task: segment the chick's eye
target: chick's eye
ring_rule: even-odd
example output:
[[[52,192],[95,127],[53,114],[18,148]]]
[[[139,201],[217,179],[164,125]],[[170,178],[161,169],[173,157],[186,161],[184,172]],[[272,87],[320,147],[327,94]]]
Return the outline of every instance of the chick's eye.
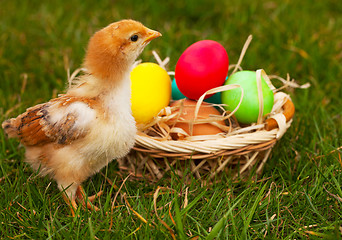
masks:
[[[134,42],[136,42],[138,39],[139,38],[138,35],[134,35],[130,37],[130,40]]]

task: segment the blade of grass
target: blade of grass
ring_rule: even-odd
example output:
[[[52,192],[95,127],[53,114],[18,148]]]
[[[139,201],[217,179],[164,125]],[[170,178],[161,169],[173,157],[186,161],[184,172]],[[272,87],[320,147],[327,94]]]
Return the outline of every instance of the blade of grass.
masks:
[[[176,227],[179,239],[183,240],[186,239],[186,236],[184,232],[184,228],[182,220],[182,215],[181,215],[179,206],[178,201],[178,197],[175,192],[174,198],[175,208],[175,217]]]
[[[224,215],[215,225],[212,230],[207,236],[205,239],[207,240],[211,240],[214,239],[225,226],[225,224],[229,215],[233,210],[240,202],[245,197],[242,197],[234,203]]]
[[[180,212],[181,216],[182,216],[194,206],[201,198],[205,195],[206,191],[204,191],[201,193],[193,200],[183,209]]]
[[[267,184],[264,184],[264,185],[260,191],[255,199],[251,209],[250,210],[248,214],[248,216],[246,222],[244,224],[243,233],[242,237],[244,240],[247,236],[247,230],[249,229],[250,225],[251,222],[254,215],[256,211],[256,209],[262,198]]]
[[[307,200],[310,205],[312,209],[317,215],[318,216],[325,222],[327,222],[327,219],[321,215],[319,211],[317,209],[313,204],[311,199],[310,198],[310,197],[307,193],[303,187],[303,191]]]
[[[90,239],[95,239],[95,235],[92,223],[91,218],[88,218],[88,225],[89,229]]]

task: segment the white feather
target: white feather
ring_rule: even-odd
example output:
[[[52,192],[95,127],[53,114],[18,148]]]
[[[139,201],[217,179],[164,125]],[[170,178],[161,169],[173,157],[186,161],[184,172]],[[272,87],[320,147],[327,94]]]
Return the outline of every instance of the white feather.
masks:
[[[96,123],[87,136],[91,144],[85,144],[81,147],[80,151],[87,155],[86,161],[88,161],[95,173],[108,164],[111,160],[125,156],[133,146],[135,142],[136,128],[136,124],[131,112],[130,93],[131,89],[130,84],[129,73],[124,80],[112,91],[104,97],[105,115],[110,120],[101,122],[101,120],[96,118],[95,123]]]
[[[65,120],[67,115],[70,114],[76,117],[76,121],[74,126],[75,128],[84,129],[91,127],[95,118],[96,118],[96,114],[95,110],[89,107],[86,103],[82,102],[76,102],[72,103],[66,107],[60,107],[58,103],[54,105],[49,108],[49,115],[50,117],[49,122],[52,124],[62,125]]]

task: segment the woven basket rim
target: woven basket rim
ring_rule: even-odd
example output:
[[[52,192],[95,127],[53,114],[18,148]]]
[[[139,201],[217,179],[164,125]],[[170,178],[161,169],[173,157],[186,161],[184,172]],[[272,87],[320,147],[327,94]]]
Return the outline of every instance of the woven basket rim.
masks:
[[[276,119],[278,127],[269,131],[265,130],[266,122],[238,129],[232,132],[224,134],[218,134],[216,139],[198,140],[191,140],[187,139],[181,140],[161,140],[149,135],[139,130],[136,139],[134,150],[146,153],[153,157],[176,157],[180,159],[186,159],[190,158],[194,159],[211,158],[227,155],[240,155],[248,153],[252,151],[262,151],[273,147],[275,143],[279,140],[291,125],[292,121],[292,117],[286,121],[286,118],[283,107],[287,100],[291,101],[289,95],[278,91],[275,95],[275,106],[269,119]]]

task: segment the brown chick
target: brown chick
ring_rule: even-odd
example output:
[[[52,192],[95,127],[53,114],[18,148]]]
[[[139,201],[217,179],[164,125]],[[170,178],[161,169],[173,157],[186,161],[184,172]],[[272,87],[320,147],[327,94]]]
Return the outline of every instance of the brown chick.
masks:
[[[59,189],[65,193],[64,197],[74,217],[77,206],[76,201],[80,202],[83,206],[92,207],[90,203],[85,200],[81,183],[101,169],[114,159],[124,157],[133,146],[135,141],[136,129],[135,121],[131,113],[130,92],[130,71],[137,57],[151,40],[160,36],[159,32],[148,29],[140,23],[132,20],[123,20],[111,24],[95,33],[89,41],[85,59],[84,66],[87,70],[85,74],[79,77],[66,93],[48,102],[29,108],[22,114],[15,118],[7,120],[2,123],[3,128],[10,138],[18,138],[26,149],[26,160],[34,170],[39,170],[41,175],[48,175],[56,181]],[[88,198],[93,201],[93,196]]]

